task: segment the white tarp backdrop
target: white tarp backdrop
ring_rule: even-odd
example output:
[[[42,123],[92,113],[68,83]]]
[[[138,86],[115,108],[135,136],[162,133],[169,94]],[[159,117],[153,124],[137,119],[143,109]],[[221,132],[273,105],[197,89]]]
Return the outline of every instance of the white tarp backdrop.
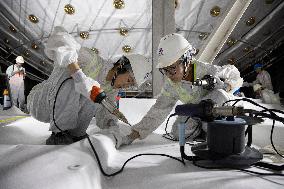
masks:
[[[106,59],[110,59],[113,57],[124,54],[122,47],[125,45],[129,45],[132,49],[131,53],[139,53],[151,57],[151,48],[152,6],[152,0],[140,0],[138,1],[124,0],[125,6],[123,9],[115,9],[112,0],[82,0],[84,1],[78,0],[55,0],[57,1],[49,0],[16,0],[14,1],[6,0],[0,2],[13,16],[23,28],[23,32],[31,34],[35,40],[44,42],[46,38],[50,35],[54,27],[60,25],[65,27],[67,31],[73,35],[80,43],[83,46],[91,48],[97,48],[99,51],[99,55]],[[70,15],[65,13],[64,8],[66,4],[71,4],[75,10],[74,14]],[[120,35],[119,30],[122,26],[129,29],[128,35],[124,36]],[[38,19],[38,23],[33,23],[28,19],[29,15],[35,15]],[[86,39],[82,39],[79,34],[85,31],[89,31],[89,37]]]

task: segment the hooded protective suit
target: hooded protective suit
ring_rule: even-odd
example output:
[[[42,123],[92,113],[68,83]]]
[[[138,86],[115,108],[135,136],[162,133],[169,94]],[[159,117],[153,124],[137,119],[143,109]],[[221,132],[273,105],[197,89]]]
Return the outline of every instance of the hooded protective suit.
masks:
[[[81,95],[75,91],[74,79],[70,79],[63,84],[57,96],[54,112],[56,123],[62,130],[69,130],[73,136],[80,136],[84,134],[92,118],[96,115],[96,124],[101,128],[106,128],[116,123],[117,118],[111,114],[99,104],[94,103],[82,95]],[[58,90],[60,85],[65,79],[70,78],[70,73],[66,68],[55,65],[53,71],[48,79],[37,85],[33,88],[28,97],[28,109],[33,117],[42,122],[50,123],[50,130],[52,131],[59,132],[55,126],[52,118],[53,112],[53,107],[56,93]],[[109,83],[104,80],[107,73],[112,66],[112,64],[108,64],[101,58],[96,55],[92,50],[85,48],[80,48],[78,62],[84,73],[100,83],[102,88],[110,99],[115,99],[117,91],[112,89]]]
[[[272,90],[273,92],[273,88],[270,75],[267,71],[263,70],[257,75],[255,82],[254,80],[253,85],[257,84],[261,84],[264,89]]]
[[[15,65],[12,65],[7,68],[6,73],[8,75],[10,88],[13,102],[13,104],[17,106],[17,104],[19,108],[23,110],[24,108],[25,101],[24,88],[24,84],[25,70],[23,67],[19,67],[16,63]],[[17,56],[16,62],[23,64],[24,62],[23,58],[20,55],[18,58]],[[22,72],[19,72],[20,71]]]
[[[253,87],[254,92],[256,92],[258,94],[260,98],[263,102],[263,103],[272,104],[279,104],[280,102],[279,96],[275,94],[274,93],[273,91],[266,88],[264,90],[260,84],[255,84]]]
[[[118,90],[114,89],[106,79],[106,75],[113,66],[113,64],[109,64],[91,50],[87,48],[82,48],[79,50],[80,45],[75,41],[73,37],[58,27],[47,43],[45,50],[46,55],[50,58],[54,60],[54,68],[49,78],[41,83],[35,86],[29,94],[27,107],[32,116],[38,120],[43,122],[50,123],[50,130],[54,132],[59,132],[54,123],[53,114],[54,114],[56,123],[61,130],[68,130],[71,135],[76,136],[83,136],[91,120],[95,115],[96,119],[96,125],[102,129],[108,128],[117,124],[117,118],[111,114],[101,105],[93,102],[75,90],[75,83],[73,79],[70,79],[65,82],[60,89],[59,88],[63,81],[70,77],[70,73],[66,67],[68,62],[72,62],[76,59],[77,51],[79,51],[78,62],[83,72],[89,77],[100,83],[100,87],[104,90],[109,99],[115,101]],[[55,103],[55,96],[59,89],[58,95]],[[133,71],[136,69],[133,63]],[[53,111],[54,102],[56,107]],[[142,81],[138,78],[141,85]]]
[[[198,103],[204,99],[211,99],[220,105],[224,102],[235,97],[231,94],[235,91],[233,90],[226,92],[222,89],[224,85],[220,80],[217,88],[212,91],[205,90],[201,87],[192,86],[191,82],[182,80],[181,82],[177,83],[172,82],[169,78],[165,82],[160,95],[158,97],[155,104],[151,108],[140,122],[133,126],[132,129],[138,132],[141,139],[145,138],[162,124],[173,108],[178,100],[184,103]],[[232,65],[218,66],[210,64],[197,61],[193,61],[196,65],[196,77],[201,78],[205,75],[210,74],[216,77],[222,78],[227,83],[231,85],[234,90],[242,86],[243,80],[240,76],[238,69]],[[200,130],[192,132],[198,125],[196,121],[190,118],[189,122],[190,128],[186,131],[186,135],[191,133],[191,137],[193,138],[199,134]],[[172,132],[173,136],[177,138],[178,134],[177,124],[185,121],[186,117],[178,117],[173,126],[172,127]]]

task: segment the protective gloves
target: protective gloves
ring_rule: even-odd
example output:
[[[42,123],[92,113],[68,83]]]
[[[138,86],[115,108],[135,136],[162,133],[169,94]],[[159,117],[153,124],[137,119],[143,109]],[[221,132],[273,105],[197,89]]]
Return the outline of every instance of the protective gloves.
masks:
[[[114,139],[115,139],[115,146],[117,150],[120,146],[125,145],[131,144],[134,140],[135,139],[130,138],[129,135],[127,135],[125,134],[130,132],[130,127],[126,126],[128,127],[123,126],[121,129],[119,125],[115,125],[117,126],[113,126],[108,129],[108,131],[112,134]]]
[[[120,146],[124,145],[128,145],[132,143],[135,140],[131,138],[128,135],[124,136],[122,134],[119,129],[119,126],[114,126],[116,127],[112,127],[109,129],[104,129],[98,132],[99,133],[110,137],[113,141],[115,145],[116,149],[120,148]]]
[[[61,67],[67,67],[69,64],[77,62],[78,56],[78,52],[81,47],[81,45],[75,40],[73,36],[68,33],[63,27],[58,26],[56,27],[55,27],[54,31],[47,41],[45,47],[44,51],[46,55],[49,59],[53,60],[55,64],[59,65]]]
[[[61,67],[66,67],[70,64],[72,63],[76,63],[78,58],[78,55],[77,50],[71,47],[69,47],[63,46],[58,48],[54,51],[55,53],[55,59],[54,63],[60,66]]]
[[[116,142],[116,146],[117,150],[120,146],[125,145],[129,145],[130,144],[135,140],[131,138],[130,139],[129,135],[125,135],[127,136],[123,136],[120,141],[119,139],[117,143]]]
[[[215,88],[218,89],[223,89],[227,92],[231,90],[231,88],[230,84],[227,83],[222,81],[221,80],[219,77],[215,77],[216,81],[216,85]]]

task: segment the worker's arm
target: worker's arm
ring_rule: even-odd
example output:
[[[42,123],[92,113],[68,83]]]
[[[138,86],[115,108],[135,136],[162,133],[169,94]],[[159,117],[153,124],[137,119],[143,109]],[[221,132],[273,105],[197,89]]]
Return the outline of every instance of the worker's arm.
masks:
[[[95,88],[99,89],[100,88],[100,84],[96,81],[91,78],[86,76],[80,68],[80,67],[77,62],[69,63],[67,67],[71,75],[75,82],[75,91],[81,94],[87,98],[93,101],[94,101],[91,96],[92,92]]]
[[[266,84],[264,84],[267,89],[272,90],[273,90],[273,88],[270,75],[267,71],[263,71],[263,79],[265,83]]]
[[[139,138],[142,139],[146,138],[146,137],[158,128],[165,120],[173,108],[175,104],[177,101],[173,98],[161,95],[156,101],[156,102],[147,113],[140,122],[133,126],[132,129],[133,130],[137,132],[136,135],[139,134]]]
[[[10,78],[21,71],[18,70],[16,71],[13,70],[14,66],[12,65],[8,67],[6,71],[6,73],[8,76],[8,78]]]
[[[225,65],[220,67],[219,67],[217,75],[220,78],[224,79],[225,88],[223,89],[228,92],[232,91],[233,92],[237,89],[241,87],[243,83],[243,79],[240,77],[240,73],[238,69],[235,66],[231,65]]]
[[[162,91],[161,95],[157,98],[156,102],[147,113],[140,122],[133,126],[132,129],[133,131],[130,137],[143,139],[146,137],[159,127],[165,120],[173,108],[177,101],[178,100],[171,95],[169,90],[172,90],[172,88],[168,88],[168,84],[165,84]]]
[[[24,80],[26,76],[26,74],[25,68],[23,68],[22,66],[21,72],[23,75]]]
[[[233,92],[237,89],[241,87],[243,83],[243,79],[240,77],[240,73],[238,69],[234,66],[233,65],[229,65],[219,66],[206,63],[202,62],[198,62],[197,64],[197,68],[198,68],[200,73],[198,74],[202,73],[201,75],[203,76],[207,74],[210,74],[214,76],[223,80],[223,82],[220,81],[216,83],[220,85],[218,87],[221,89],[223,89],[228,92]]]

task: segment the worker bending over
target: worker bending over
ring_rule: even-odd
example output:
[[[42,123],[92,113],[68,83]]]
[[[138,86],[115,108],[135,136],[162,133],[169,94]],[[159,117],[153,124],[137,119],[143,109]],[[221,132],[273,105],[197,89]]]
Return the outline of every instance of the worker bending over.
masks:
[[[115,97],[119,89],[135,85],[142,87],[148,76],[151,70],[151,66],[145,57],[138,54],[123,56],[113,65],[106,62],[91,50],[86,48],[81,48],[81,46],[63,27],[55,27],[54,31],[46,43],[45,53],[50,59],[54,61],[54,68],[49,78],[33,88],[28,97],[28,109],[32,116],[38,120],[43,122],[50,123],[49,130],[53,132],[50,137],[46,140],[46,144],[59,145],[72,143],[82,139],[86,136],[86,131],[94,115],[96,119],[96,125],[102,129],[109,129],[113,127],[117,127],[117,118],[100,104],[93,102],[92,95],[92,88],[97,87],[103,89],[109,99],[115,101]],[[122,140],[124,139],[116,129],[112,133],[116,139],[117,148],[123,143],[129,143]],[[72,79],[68,79],[71,75]],[[56,126],[60,127],[60,131]]]

